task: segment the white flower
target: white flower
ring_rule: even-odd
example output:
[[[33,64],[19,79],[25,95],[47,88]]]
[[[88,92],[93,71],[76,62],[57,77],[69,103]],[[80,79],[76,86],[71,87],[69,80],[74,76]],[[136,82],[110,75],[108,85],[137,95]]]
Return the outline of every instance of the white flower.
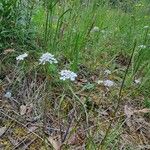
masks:
[[[59,78],[62,80],[71,79],[69,80],[74,81],[77,76],[77,74],[69,70],[62,70],[60,73],[61,77]]]
[[[6,95],[5,93],[4,97],[9,98],[11,98],[12,94],[11,92],[6,92]]]
[[[144,45],[139,45],[138,48],[145,49],[147,47]]]
[[[115,82],[114,84],[114,81],[108,80],[103,80],[105,81],[100,80],[96,83],[101,84],[102,84],[107,87],[111,87],[114,86]]]
[[[142,28],[147,29],[149,28],[149,26],[145,26]]]
[[[110,80],[104,80],[103,85],[104,83],[104,86],[110,87],[114,85],[114,82]]]
[[[137,84],[140,84],[141,83],[141,79],[139,78],[140,79],[136,79],[133,81]]]
[[[103,72],[107,75],[111,74],[111,71],[107,69],[108,70],[106,70]]]
[[[25,59],[23,58],[25,58],[29,55],[26,53],[23,54],[18,56],[17,55],[16,60],[20,61]]]
[[[43,65],[47,62],[51,63],[50,64],[54,63],[58,63],[56,59],[55,60],[54,55],[51,55],[53,54],[46,52],[48,53],[43,54],[40,58],[39,61],[41,62],[38,64],[43,64]]]
[[[91,30],[91,32],[99,32],[100,31],[99,27],[96,26],[92,28],[94,29]]]

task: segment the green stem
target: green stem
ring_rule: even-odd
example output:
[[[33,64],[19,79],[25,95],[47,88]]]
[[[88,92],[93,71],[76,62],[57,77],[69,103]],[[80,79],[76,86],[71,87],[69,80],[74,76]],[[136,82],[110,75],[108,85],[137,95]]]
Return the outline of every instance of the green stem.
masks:
[[[120,88],[118,98],[117,105],[115,109],[113,114],[113,118],[117,115],[116,114],[118,111],[122,98],[122,91],[124,86],[128,71],[129,71],[130,65],[131,64],[135,49],[136,45],[136,40],[135,40],[131,56],[130,55],[130,59],[126,69],[122,83]],[[105,141],[106,141],[108,136],[111,129],[112,124],[114,120],[115,119],[112,119],[110,122],[110,123],[105,134],[105,135],[100,144],[99,147],[100,150],[103,150],[104,148]]]

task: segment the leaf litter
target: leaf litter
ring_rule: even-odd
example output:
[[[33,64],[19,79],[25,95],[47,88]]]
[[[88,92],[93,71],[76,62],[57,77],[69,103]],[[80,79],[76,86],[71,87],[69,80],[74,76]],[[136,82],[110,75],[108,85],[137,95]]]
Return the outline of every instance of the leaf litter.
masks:
[[[107,89],[106,87],[96,84],[97,79],[103,78],[103,71],[101,76],[95,76],[95,73],[91,74],[91,72],[84,75],[80,77],[82,78],[76,80],[76,87],[74,87],[75,92],[78,96],[86,105],[88,111],[89,119],[89,128],[85,127],[81,128],[85,123],[85,117],[83,112],[79,103],[75,102],[75,106],[73,108],[71,100],[75,98],[69,94],[65,98],[66,103],[63,103],[62,116],[60,119],[56,114],[52,113],[56,109],[52,109],[51,105],[57,108],[58,104],[55,100],[58,99],[61,89],[53,89],[52,93],[50,93],[52,98],[50,102],[47,106],[49,108],[47,113],[46,120],[46,125],[45,131],[47,139],[50,144],[54,149],[58,150],[62,148],[66,145],[69,145],[73,149],[76,147],[81,147],[85,144],[88,137],[87,131],[92,132],[94,136],[95,142],[100,141],[105,134],[107,128],[109,123],[112,118],[113,114],[114,104],[110,97],[115,98],[113,91],[117,91],[119,87],[116,86],[112,89]],[[14,107],[6,100],[2,100],[3,106],[3,111],[10,116],[10,119],[3,115],[1,116],[4,118],[2,124],[5,125],[7,121],[9,122],[12,118],[18,122],[11,130],[12,130],[9,135],[5,135],[4,127],[2,127],[1,135],[3,142],[11,147],[24,148],[39,147],[43,148],[43,135],[42,128],[43,130],[41,108],[39,107],[41,102],[40,96],[43,94],[38,91],[39,95],[35,95],[40,99],[37,104],[33,99],[34,92],[30,89],[32,97],[24,98],[22,97],[18,99],[18,103],[22,103],[21,99],[27,99],[26,104],[21,105],[17,106],[18,110],[14,110]],[[122,128],[121,141],[125,141],[122,146],[130,145],[139,147],[142,145],[149,144],[150,136],[149,138],[150,132],[149,134],[150,128],[149,123],[145,119],[144,115],[150,112],[149,108],[142,108],[136,109],[131,105],[123,105],[123,104],[119,107],[124,107],[124,111],[120,109],[117,115],[115,120],[120,121],[121,116],[125,116],[125,123]],[[62,117],[67,114],[67,116],[72,109],[76,109],[75,110],[75,115],[73,120],[68,131],[67,132],[69,120]],[[62,144],[61,140],[60,135],[66,136],[66,140]],[[38,82],[38,87],[33,87],[38,89],[41,86]],[[22,87],[23,92],[26,87]],[[131,99],[129,96],[129,102]],[[60,128],[60,123],[61,125],[61,131]],[[113,77],[113,74],[110,75]],[[8,78],[11,80],[11,77]],[[30,83],[27,84],[30,86]],[[8,83],[11,84],[11,82]]]

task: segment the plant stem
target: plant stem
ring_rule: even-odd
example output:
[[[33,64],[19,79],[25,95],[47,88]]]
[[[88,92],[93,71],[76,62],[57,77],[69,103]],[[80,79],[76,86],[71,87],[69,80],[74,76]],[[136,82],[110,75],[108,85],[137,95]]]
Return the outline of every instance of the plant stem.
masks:
[[[130,59],[126,69],[125,72],[122,82],[119,92],[118,97],[117,105],[115,109],[113,114],[113,118],[115,117],[120,105],[122,98],[122,92],[125,82],[127,76],[130,66],[130,65],[132,61],[133,56],[135,51],[136,44],[136,40],[135,39],[134,44],[131,56],[130,55]],[[111,128],[112,122],[113,124],[114,119],[112,119],[110,122],[110,123],[105,134],[105,135],[100,144],[99,147],[100,150],[103,150],[104,148],[105,141],[106,141]]]

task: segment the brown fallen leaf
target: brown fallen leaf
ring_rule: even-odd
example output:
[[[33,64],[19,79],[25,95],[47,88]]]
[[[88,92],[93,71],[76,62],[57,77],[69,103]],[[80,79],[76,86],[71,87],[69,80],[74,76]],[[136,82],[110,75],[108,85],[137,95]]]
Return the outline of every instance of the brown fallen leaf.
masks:
[[[124,112],[127,118],[130,118],[134,113],[135,112],[131,109],[132,108],[127,105],[125,105],[124,108]]]
[[[48,140],[51,144],[55,150],[60,150],[61,146],[60,142],[58,140],[54,140],[54,138],[52,137],[48,137]]]
[[[26,105],[21,105],[20,108],[20,115],[25,115],[27,110],[27,109]]]
[[[26,114],[31,114],[31,113],[33,110],[33,103],[31,103],[31,104],[27,106],[27,109]]]
[[[15,49],[13,49],[9,48],[9,49],[4,50],[4,53],[5,55],[12,52],[15,52]]]
[[[81,129],[79,130],[75,133],[72,134],[68,141],[68,144],[71,145],[83,145],[83,144],[85,141],[85,136],[84,131],[82,131]]]
[[[133,125],[133,123],[131,117],[132,117],[134,113],[132,109],[132,108],[127,105],[125,105],[124,108],[124,112],[126,116],[127,117],[125,121],[127,126],[129,127],[130,131],[134,131],[135,129]]]
[[[124,108],[124,112],[127,117],[128,118],[129,118],[136,113],[136,114],[139,113],[150,113],[150,109],[149,108],[145,108],[140,110],[134,110],[130,107],[127,105],[125,105]]]
[[[0,137],[6,132],[7,128],[8,127],[1,127],[0,130]]]
[[[150,111],[150,109],[146,108],[139,110],[135,110],[134,113],[149,113]]]

